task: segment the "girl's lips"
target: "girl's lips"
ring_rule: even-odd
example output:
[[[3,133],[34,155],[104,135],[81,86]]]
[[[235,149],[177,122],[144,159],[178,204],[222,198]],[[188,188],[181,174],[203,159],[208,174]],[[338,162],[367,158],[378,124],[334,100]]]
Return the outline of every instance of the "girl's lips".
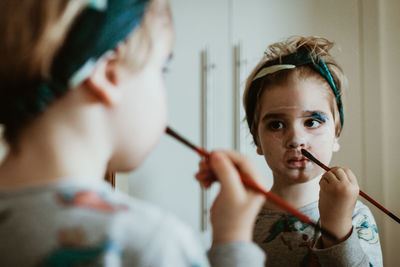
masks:
[[[286,161],[289,168],[305,168],[310,161],[306,158],[302,157],[300,158],[292,158]]]

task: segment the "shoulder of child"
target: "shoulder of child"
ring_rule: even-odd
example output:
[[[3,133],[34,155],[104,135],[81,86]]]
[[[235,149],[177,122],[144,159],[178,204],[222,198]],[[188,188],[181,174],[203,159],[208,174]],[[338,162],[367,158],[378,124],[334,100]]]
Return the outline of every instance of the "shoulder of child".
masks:
[[[166,266],[173,261],[175,266],[208,266],[206,255],[204,250],[190,227],[175,217],[172,213],[162,210],[154,205],[141,200],[123,196],[127,205],[127,210],[116,217],[123,232],[119,234],[124,244],[126,250],[128,262],[134,262],[146,266]]]

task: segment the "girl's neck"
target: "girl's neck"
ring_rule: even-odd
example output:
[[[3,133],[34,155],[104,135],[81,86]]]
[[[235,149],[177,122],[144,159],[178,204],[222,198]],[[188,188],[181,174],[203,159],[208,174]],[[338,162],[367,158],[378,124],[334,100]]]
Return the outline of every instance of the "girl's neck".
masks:
[[[72,178],[102,179],[106,170],[105,169],[111,152],[111,148],[108,144],[106,136],[101,133],[107,132],[99,126],[98,120],[94,119],[90,121],[82,119],[86,117],[81,114],[81,124],[72,124],[63,120],[56,120],[44,115],[45,120],[39,119],[27,128],[19,141],[19,146],[17,150],[12,150],[6,156],[0,167],[0,190],[9,190],[42,185],[53,183],[61,179]],[[95,130],[97,134],[95,138],[90,138]],[[64,112],[64,118],[67,116]]]
[[[297,209],[303,207],[316,201],[318,201],[319,197],[319,188],[320,190],[319,183],[320,177],[317,177],[307,182],[295,184],[290,184],[278,183],[279,179],[274,179],[274,183],[270,191],[278,196],[284,200],[289,204]],[[276,210],[282,210],[272,203],[267,200],[264,207],[269,209]]]

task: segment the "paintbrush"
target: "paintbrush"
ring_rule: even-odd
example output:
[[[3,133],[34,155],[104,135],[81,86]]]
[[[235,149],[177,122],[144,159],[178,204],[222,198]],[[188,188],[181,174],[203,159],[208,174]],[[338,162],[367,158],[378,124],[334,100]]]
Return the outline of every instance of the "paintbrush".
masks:
[[[386,214],[393,219],[398,223],[400,223],[400,219],[384,207],[368,195],[364,192],[361,190],[360,189],[359,194]],[[330,168],[325,165],[313,156],[311,153],[304,149],[301,149],[302,154],[318,165],[326,171],[330,171]]]
[[[338,239],[330,232],[311,220],[308,216],[300,212],[283,200],[271,192],[267,191],[258,185],[254,180],[247,177],[240,173],[240,177],[244,185],[262,194],[272,202],[284,210],[291,214],[297,218],[301,221],[311,226],[316,230],[319,231],[327,237],[335,241]],[[196,146],[180,135],[169,127],[166,128],[166,133],[175,138],[190,148],[196,151],[200,156],[205,157],[210,157],[210,153],[203,149]]]

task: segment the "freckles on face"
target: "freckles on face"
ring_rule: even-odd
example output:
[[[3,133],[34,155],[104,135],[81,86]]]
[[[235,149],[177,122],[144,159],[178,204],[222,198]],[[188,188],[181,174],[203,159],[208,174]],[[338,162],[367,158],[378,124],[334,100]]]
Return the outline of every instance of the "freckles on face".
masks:
[[[314,79],[305,79],[290,84],[286,86],[279,86],[266,89],[260,99],[260,118],[258,126],[259,147],[258,152],[263,154],[270,168],[281,172],[290,171],[301,171],[315,169],[313,164],[302,157],[300,150],[303,148],[308,150],[316,156],[320,158],[324,163],[329,163],[332,155],[332,151],[335,140],[335,125],[332,113],[331,102],[322,82]]]

